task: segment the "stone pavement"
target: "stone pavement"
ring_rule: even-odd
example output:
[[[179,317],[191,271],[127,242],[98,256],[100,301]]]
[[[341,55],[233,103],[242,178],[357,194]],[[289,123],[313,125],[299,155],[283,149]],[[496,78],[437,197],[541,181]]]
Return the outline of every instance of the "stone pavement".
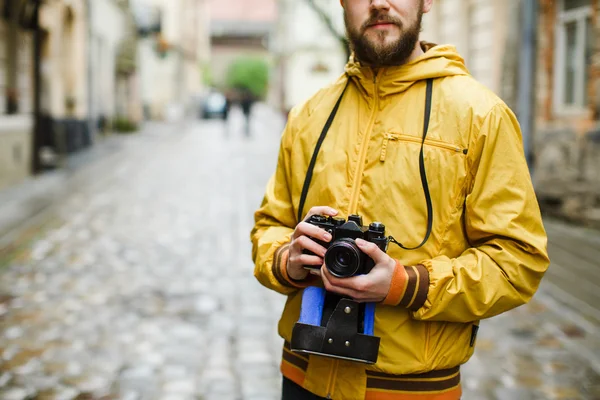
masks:
[[[105,179],[110,179],[112,172],[111,164],[121,151],[126,151],[132,147],[144,146],[161,128],[161,123],[147,123],[144,132],[144,139],[140,140],[139,135],[112,135],[106,136],[98,135],[95,145],[89,148],[78,152],[61,161],[62,167],[28,179],[17,185],[0,191],[0,248],[4,247],[7,241],[12,239],[13,233],[23,230],[23,225],[35,225],[38,220],[43,220],[45,216],[39,215],[44,213],[56,203],[61,201],[66,195],[79,188],[84,183],[90,184],[89,179],[90,175],[94,176],[94,184],[103,184]],[[93,170],[104,170],[104,173],[93,172]]]
[[[44,216],[47,223],[27,243],[19,243],[0,262],[6,264],[0,274],[0,400],[47,399],[100,399],[153,400],[220,399],[266,400],[279,398],[280,377],[278,369],[282,343],[274,329],[285,298],[261,287],[252,276],[249,236],[253,212],[262,198],[264,186],[275,165],[282,120],[265,108],[259,108],[250,139],[241,134],[239,115],[235,115],[227,136],[220,121],[190,124],[184,129],[170,126],[136,137],[135,144],[111,159],[110,167],[90,169],[75,188]],[[463,369],[464,399],[600,399],[600,378],[593,359],[583,352],[597,336],[553,298],[544,288],[531,304],[482,324],[475,357]]]

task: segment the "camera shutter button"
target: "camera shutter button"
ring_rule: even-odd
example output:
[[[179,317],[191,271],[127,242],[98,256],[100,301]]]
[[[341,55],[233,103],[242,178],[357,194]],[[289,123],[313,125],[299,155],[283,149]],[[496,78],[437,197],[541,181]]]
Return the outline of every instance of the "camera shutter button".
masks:
[[[384,232],[385,230],[385,225],[380,222],[374,222],[370,224],[370,229],[377,232]]]

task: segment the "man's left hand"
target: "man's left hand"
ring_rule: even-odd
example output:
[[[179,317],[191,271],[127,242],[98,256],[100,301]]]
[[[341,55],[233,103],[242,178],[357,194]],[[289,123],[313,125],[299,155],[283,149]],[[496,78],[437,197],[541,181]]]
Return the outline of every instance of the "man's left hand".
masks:
[[[375,265],[371,271],[365,275],[359,275],[348,278],[336,278],[330,273],[324,264],[319,272],[326,290],[335,293],[349,297],[358,302],[380,302],[384,300],[389,292],[396,265],[396,261],[380,249],[373,243],[360,239],[356,239],[357,246],[368,256],[374,260]]]

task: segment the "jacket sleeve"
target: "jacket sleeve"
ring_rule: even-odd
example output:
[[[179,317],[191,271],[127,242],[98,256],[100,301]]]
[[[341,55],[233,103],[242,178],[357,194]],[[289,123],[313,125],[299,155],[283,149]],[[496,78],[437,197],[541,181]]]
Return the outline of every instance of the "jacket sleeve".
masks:
[[[312,276],[304,281],[294,281],[287,275],[288,245],[297,222],[291,197],[290,188],[290,152],[292,147],[293,137],[292,127],[293,123],[291,118],[282,136],[276,171],[269,181],[266,190],[261,206],[255,213],[255,225],[251,232],[252,250],[252,257],[255,264],[254,275],[262,285],[283,294],[289,294],[312,283]]]
[[[513,113],[503,104],[495,106],[485,119],[469,150],[474,158],[471,162],[471,187],[464,204],[464,228],[471,247],[456,259],[442,256],[420,262],[429,273],[429,283],[426,299],[420,308],[412,314],[418,320],[457,322],[471,322],[497,315],[528,302],[537,290],[542,277],[549,265],[547,250],[547,239],[523,150],[519,125]]]

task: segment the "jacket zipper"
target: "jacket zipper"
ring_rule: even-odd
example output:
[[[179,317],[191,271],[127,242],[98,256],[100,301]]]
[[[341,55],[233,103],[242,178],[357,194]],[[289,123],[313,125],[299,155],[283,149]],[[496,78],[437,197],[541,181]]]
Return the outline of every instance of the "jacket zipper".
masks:
[[[421,144],[422,140],[423,139],[407,135],[402,135],[389,133],[385,135],[383,143],[381,152],[380,161],[385,161],[387,152],[387,148],[390,141],[403,141],[412,142],[416,143]],[[455,152],[464,152],[465,150],[460,147],[456,145],[450,144],[432,139],[426,139],[425,144],[447,150]]]
[[[378,78],[382,73],[384,69],[380,69],[376,75],[374,74],[373,78],[375,98],[372,115],[369,122],[368,128],[365,132],[359,156],[359,158],[353,185],[354,190],[351,197],[349,205],[349,211],[348,215],[354,214],[357,212],[358,204],[358,199],[360,191],[360,186],[362,179],[362,175],[364,171],[364,164],[368,147],[374,124],[378,112],[379,106]]]
[[[358,207],[358,195],[360,192],[360,185],[364,168],[364,162],[376,116],[378,111],[379,105],[378,79],[377,79],[383,70],[379,70],[377,74],[374,74],[373,79],[375,98],[374,105],[368,128],[365,132],[359,156],[356,173],[353,184],[354,191],[351,193],[351,197],[349,205],[349,210],[348,215],[355,213]],[[332,399],[332,393],[335,383],[337,371],[339,364],[339,360],[334,360],[328,383],[326,399]]]

